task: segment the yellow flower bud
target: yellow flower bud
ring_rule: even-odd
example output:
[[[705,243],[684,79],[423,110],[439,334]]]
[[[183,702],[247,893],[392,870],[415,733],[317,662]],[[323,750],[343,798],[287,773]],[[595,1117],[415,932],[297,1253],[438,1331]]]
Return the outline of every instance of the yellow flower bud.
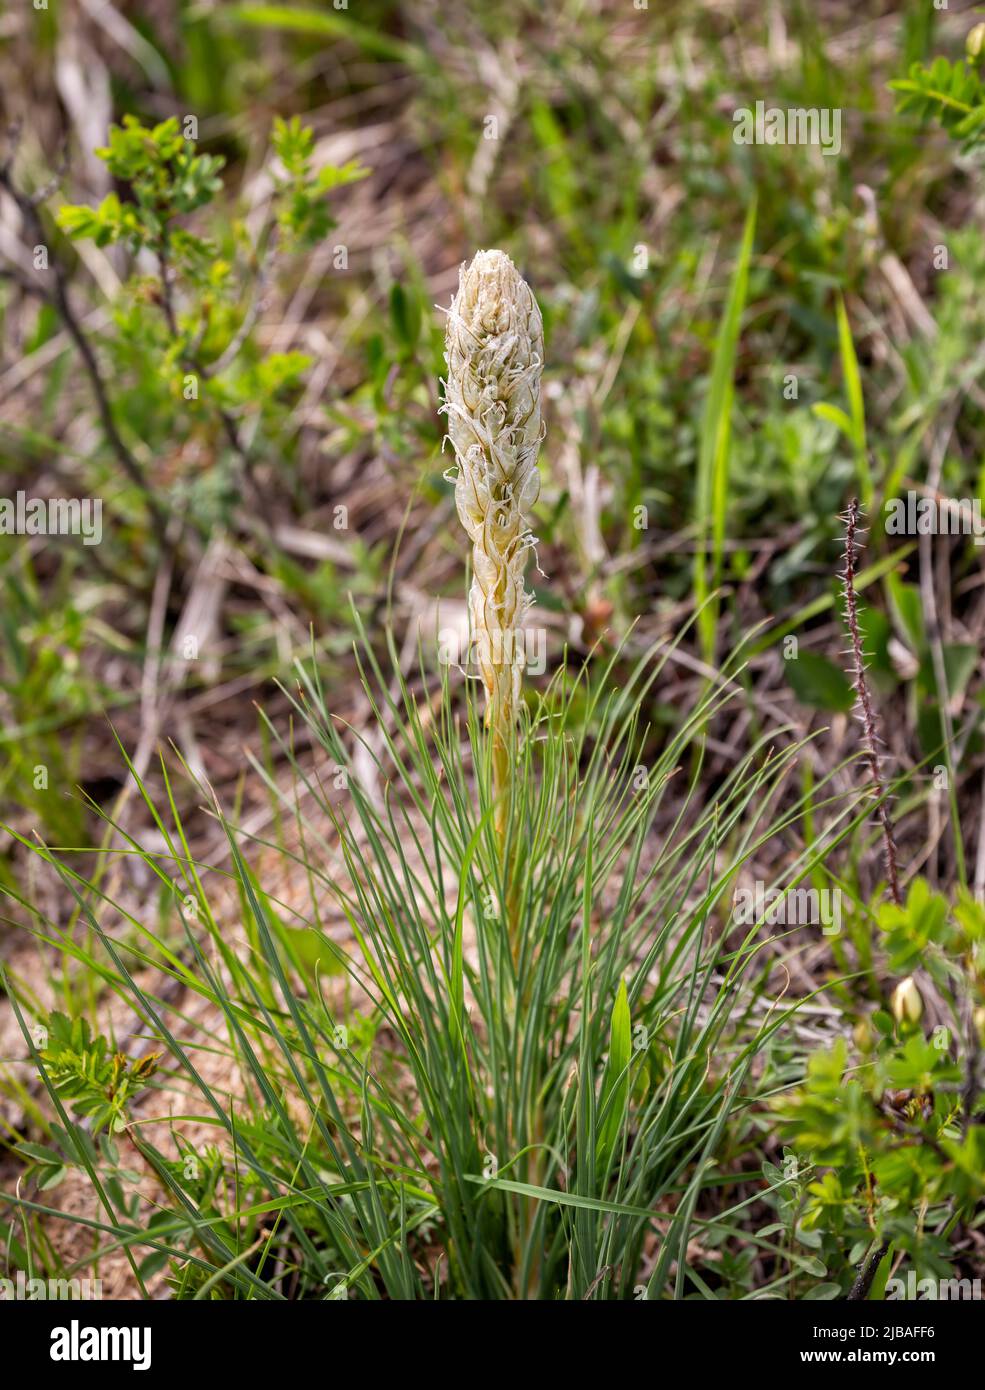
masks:
[[[913,977],[909,976],[898,983],[891,998],[891,1009],[896,1022],[901,1025],[918,1023],[923,1014],[924,1006],[922,997]]]
[[[858,1049],[863,1052],[867,1052],[871,1050],[873,1043],[873,1035],[871,1026],[868,1019],[862,1019],[855,1026],[853,1030],[853,1038]]]
[[[966,39],[966,52],[969,58],[976,59],[981,55],[985,44],[985,22],[980,22],[972,28]]]

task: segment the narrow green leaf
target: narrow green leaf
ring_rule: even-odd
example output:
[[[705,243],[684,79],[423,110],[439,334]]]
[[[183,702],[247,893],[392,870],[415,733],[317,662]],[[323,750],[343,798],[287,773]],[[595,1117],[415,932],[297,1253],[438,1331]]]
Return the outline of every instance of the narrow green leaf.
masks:
[[[695,557],[694,594],[703,651],[706,661],[714,657],[718,610],[717,599],[707,600],[720,581],[725,539],[731,445],[731,419],[734,368],[742,316],[746,304],[749,271],[756,224],[756,205],[754,201],[748,211],[723,318],[719,326],[710,380],[702,418],[696,496],[696,524],[698,540]]]

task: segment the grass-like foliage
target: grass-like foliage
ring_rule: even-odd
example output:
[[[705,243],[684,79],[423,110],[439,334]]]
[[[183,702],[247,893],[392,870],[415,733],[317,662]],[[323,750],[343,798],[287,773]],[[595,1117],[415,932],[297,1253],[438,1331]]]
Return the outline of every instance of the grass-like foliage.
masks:
[[[701,741],[710,716],[729,696],[724,677],[660,744],[641,725],[641,708],[668,655],[616,653],[601,672],[560,673],[524,707],[504,857],[493,822],[489,737],[469,698],[456,700],[447,678],[409,683],[384,674],[366,643],[364,675],[379,741],[364,740],[332,718],[315,666],[299,664],[295,708],[328,770],[313,776],[295,758],[296,735],[268,726],[295,768],[293,788],[279,796],[296,819],[295,849],[284,831],[271,843],[310,884],[310,910],[293,914],[264,890],[250,860],[264,848],[213,807],[227,834],[232,877],[241,898],[243,933],[222,937],[208,900],[217,876],[192,860],[173,795],[166,816],[147,799],[167,854],[132,848],[166,884],[184,928],[180,942],[132,920],[124,931],[97,878],[85,882],[54,854],[41,850],[74,894],[91,943],[83,948],[49,924],[40,927],[127,1000],[179,1076],[198,1095],[202,1118],[219,1133],[216,1145],[191,1144],[178,1117],[166,1148],[152,1136],[163,1127],[114,1105],[114,1125],[162,1181],[170,1211],[136,1214],[120,1183],[115,1197],[98,1178],[92,1144],[65,1110],[44,1051],[33,1048],[61,1119],[62,1162],[89,1166],[104,1204],[108,1243],[152,1248],[142,1276],[170,1255],[178,1291],[254,1297],[586,1298],[681,1295],[693,1214],[733,1107],[747,1104],[749,1063],[789,1012],[751,1009],[762,989],[752,967],[762,943],[759,923],[738,931],[717,909],[745,858],[777,827],[771,800],[797,752],[753,746],[705,803],[676,795],[672,814],[662,818],[666,788],[692,762],[692,790],[699,785]],[[234,1057],[242,1089],[218,1095],[205,1079],[188,1021],[138,976],[148,962],[221,1009],[228,1036],[213,1045]],[[350,929],[340,946],[324,920],[334,901]],[[49,1174],[58,1156],[38,1150]]]

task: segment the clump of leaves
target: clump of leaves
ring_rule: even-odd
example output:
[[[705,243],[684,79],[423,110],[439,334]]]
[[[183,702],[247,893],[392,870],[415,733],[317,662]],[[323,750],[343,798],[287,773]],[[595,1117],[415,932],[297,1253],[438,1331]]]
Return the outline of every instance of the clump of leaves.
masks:
[[[289,264],[291,254],[313,246],[336,224],[326,201],[329,192],[368,173],[354,161],[315,169],[314,133],[297,119],[275,120],[271,135],[272,196],[264,223],[254,241],[243,222],[213,204],[222,189],[222,157],[199,152],[192,127],[183,128],[175,117],[149,127],[132,115],[110,128],[108,145],[96,151],[123,190],[110,193],[98,207],[68,204],[60,208],[56,222],[71,239],[121,246],[134,258],[114,308],[114,328],[104,345],[115,361],[113,410],[146,445],[176,459],[214,456],[220,467],[215,477],[202,470],[176,476],[181,487],[195,494],[190,512],[206,526],[225,520],[240,491],[239,481],[266,457],[283,460],[289,408],[311,359],[300,351],[264,352],[255,331],[270,276]],[[147,273],[147,253],[156,260],[156,273]]]
[[[279,199],[277,218],[279,226],[289,239],[305,246],[313,246],[337,225],[329,210],[325,195],[336,188],[363,179],[370,172],[353,159],[342,166],[324,165],[317,171],[313,170],[314,133],[295,116],[288,121],[275,117],[272,133],[272,144],[280,166],[273,171]]]
[[[899,94],[897,109],[925,119],[935,118],[951,137],[959,141],[966,152],[980,147],[985,141],[985,89],[980,70],[985,52],[985,26],[978,24],[969,34],[966,47],[967,61],[952,62],[940,55],[929,64],[914,63],[911,67],[908,76],[891,82],[890,87]]]
[[[923,989],[934,998],[936,1023],[928,1033],[920,988],[907,979],[907,1007],[882,1008],[856,1026],[854,1036],[859,1056],[851,1058],[847,1038],[810,1056],[805,1084],[774,1102],[782,1136],[820,1171],[804,1192],[802,1227],[822,1239],[833,1261],[839,1251],[854,1265],[873,1242],[910,1255],[919,1276],[946,1277],[953,1273],[950,1237],[972,1214],[985,1194],[985,1123],[981,1122],[984,1096],[977,1078],[981,1000],[985,997],[985,908],[963,893],[953,905],[919,879],[912,884],[904,905],[884,904],[876,914],[891,973],[901,975],[920,966],[929,981]]]
[[[116,192],[109,193],[97,209],[82,205],[63,205],[58,214],[59,225],[72,237],[91,237],[100,247],[121,242],[133,250],[149,247],[160,252],[169,240],[175,252],[189,264],[206,261],[214,251],[213,244],[172,225],[178,216],[190,213],[210,202],[221,188],[222,157],[197,153],[194,141],[186,139],[175,117],[148,129],[134,115],[126,115],[121,126],[110,126],[108,146],[95,150],[115,179],[128,183],[134,200],[123,202]]]
[[[868,779],[880,825],[889,901],[876,908],[876,922],[883,935],[885,973],[898,979],[889,1006],[858,1020],[853,1034],[862,1059],[850,1065],[846,1037],[809,1057],[804,1085],[774,1101],[782,1135],[820,1171],[802,1195],[801,1225],[829,1242],[828,1256],[849,1248],[849,1263],[856,1263],[874,1241],[876,1245],[848,1296],[865,1298],[889,1248],[909,1254],[921,1275],[945,1277],[951,1273],[949,1237],[957,1226],[970,1220],[975,1205],[985,1193],[985,1125],[975,1123],[983,1099],[979,1076],[980,1028],[985,987],[985,909],[964,891],[954,905],[917,877],[903,899],[895,837],[881,765],[876,714],[867,679],[861,626],[855,589],[859,506],[853,499],[846,513],[845,567],[842,577],[851,664]],[[924,1035],[926,1007],[919,980],[932,999],[932,1034]],[[869,966],[868,949],[863,944],[858,956]]]
[[[320,973],[307,981],[287,955],[273,904],[245,859],[242,830],[224,821],[251,949],[240,957],[225,938],[194,864],[186,870],[198,913],[184,922],[196,967],[181,978],[222,1009],[244,1084],[231,1097],[213,1092],[155,1001],[136,986],[123,960],[127,949],[106,931],[86,898],[79,906],[121,990],[138,990],[141,1013],[218,1130],[225,1168],[219,1179],[175,1130],[165,1151],[137,1126],[128,1135],[163,1185],[168,1224],[140,1232],[140,1241],[192,1265],[187,1291],[278,1297],[289,1269],[291,1298],[682,1298],[687,1285],[685,1252],[707,1176],[757,1053],[790,1013],[749,1028],[740,1001],[755,998],[756,926],[731,945],[724,978],[715,977],[732,924],[717,925],[717,911],[742,863],[769,824],[778,788],[797,748],[766,758],[760,745],[749,751],[715,802],[680,817],[653,864],[643,868],[645,847],[675,771],[707,723],[711,693],[687,712],[663,751],[644,764],[640,707],[662,668],[656,654],[641,654],[618,689],[588,668],[523,705],[524,757],[510,797],[508,880],[495,828],[488,736],[474,701],[456,710],[444,665],[432,707],[401,677],[395,640],[388,638],[397,688],[393,695],[360,626],[367,694],[389,741],[372,767],[391,789],[379,802],[356,770],[315,669],[299,662],[293,709],[333,765],[347,771],[342,802],[310,782],[314,815],[336,832],[331,838],[298,819],[312,901],[294,923],[336,959],[347,978],[332,989]],[[344,944],[325,935],[326,900],[341,911],[353,935]],[[307,777],[284,734],[264,719],[299,781]],[[107,1225],[137,1235],[112,1209]],[[34,852],[59,873],[56,856],[41,846]],[[737,1208],[728,1203],[717,1219],[724,1225]],[[185,836],[173,799],[176,840]]]
[[[98,1035],[94,1037],[86,1020],[80,1017],[72,1019],[56,1011],[48,1020],[48,1035],[40,1056],[55,1092],[76,1114],[89,1117],[91,1133],[97,1134],[105,1128],[117,1133],[126,1127],[129,1106],[137,1095],[147,1087],[156,1070],[160,1053],[150,1054],[136,1060],[112,1049],[104,1037]]]

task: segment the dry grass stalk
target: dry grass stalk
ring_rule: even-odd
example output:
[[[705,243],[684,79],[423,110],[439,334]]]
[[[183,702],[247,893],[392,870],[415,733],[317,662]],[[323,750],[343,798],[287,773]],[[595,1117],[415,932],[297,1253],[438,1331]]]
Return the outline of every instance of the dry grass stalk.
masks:
[[[851,674],[858,705],[858,715],[863,731],[863,740],[871,783],[878,802],[877,814],[882,830],[885,866],[890,897],[896,905],[902,905],[898,868],[898,854],[886,791],[881,772],[878,746],[880,742],[870,694],[865,677],[865,662],[858,617],[857,597],[855,591],[857,535],[859,529],[860,511],[858,500],[852,499],[843,518],[846,526],[845,549],[845,568],[842,575],[846,622],[850,637]]]

